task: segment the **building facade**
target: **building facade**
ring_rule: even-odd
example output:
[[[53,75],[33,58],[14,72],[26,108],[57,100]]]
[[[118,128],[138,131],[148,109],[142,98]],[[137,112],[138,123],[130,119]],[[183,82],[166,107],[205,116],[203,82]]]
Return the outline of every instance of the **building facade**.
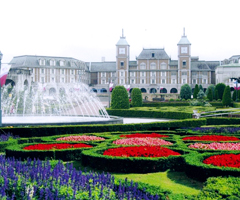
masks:
[[[131,90],[135,88],[141,89],[142,93],[149,94],[179,94],[182,84],[189,84],[193,89],[196,84],[201,84],[205,90],[211,84],[215,84],[215,68],[220,65],[220,61],[203,61],[198,58],[191,55],[191,44],[184,32],[177,45],[178,56],[177,60],[173,60],[169,57],[164,48],[157,48],[143,49],[135,60],[130,61],[130,46],[123,34],[116,44],[116,61],[107,62],[104,60],[101,62],[85,62],[74,58],[64,57],[36,56],[27,55],[14,57],[11,62],[11,68],[7,82],[24,86],[28,86],[40,83],[46,85],[50,94],[51,85],[56,84],[63,84],[83,82],[90,86],[93,91],[99,93],[107,93],[109,89],[109,84],[113,83],[113,87],[117,85],[122,85]],[[233,57],[234,62],[240,59]]]

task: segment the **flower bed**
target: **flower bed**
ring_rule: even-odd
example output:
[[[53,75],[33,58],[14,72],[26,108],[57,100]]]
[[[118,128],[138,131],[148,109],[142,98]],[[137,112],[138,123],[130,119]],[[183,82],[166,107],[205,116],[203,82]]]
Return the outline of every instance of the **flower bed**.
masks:
[[[166,135],[163,135],[155,133],[148,134],[138,133],[134,133],[136,134],[121,135],[120,136],[120,137],[133,138],[137,137],[140,138],[150,137],[155,138],[166,137],[170,137]]]
[[[221,155],[217,155],[211,156],[207,158],[204,160],[203,161],[204,164],[210,164],[216,166],[220,166],[220,167],[222,166],[227,167],[240,168],[240,154],[223,154]]]
[[[135,147],[124,147],[114,148],[108,149],[104,151],[103,155],[113,156],[122,157],[167,157],[173,155],[177,155],[175,156],[182,155],[179,153],[174,151],[167,148],[156,146],[137,146]]]
[[[239,139],[237,137],[231,136],[214,135],[213,135],[206,135],[202,136],[193,136],[181,138],[184,140],[190,140],[205,141],[239,141]]]
[[[100,141],[105,140],[104,138],[95,136],[90,136],[82,135],[80,136],[72,136],[57,138],[56,141]]]
[[[27,150],[45,150],[62,149],[79,148],[89,148],[93,147],[93,146],[85,144],[74,144],[62,143],[59,143],[55,144],[38,144],[27,146],[22,149]]]
[[[194,143],[196,144],[192,144],[187,147],[192,148],[200,149],[213,150],[231,150],[229,151],[234,150],[240,150],[240,143],[212,143],[208,144],[200,143]]]
[[[147,137],[145,138],[137,138],[121,139],[117,140],[113,142],[114,144],[121,145],[131,145],[148,146],[152,146],[167,145],[171,145],[174,143],[168,142],[167,141],[157,138],[153,138]]]

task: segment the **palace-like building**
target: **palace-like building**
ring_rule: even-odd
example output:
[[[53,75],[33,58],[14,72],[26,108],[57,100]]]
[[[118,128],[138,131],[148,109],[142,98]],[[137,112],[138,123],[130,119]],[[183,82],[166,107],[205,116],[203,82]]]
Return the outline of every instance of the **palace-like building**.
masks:
[[[67,57],[39,56],[27,55],[14,57],[11,62],[11,68],[7,82],[24,86],[30,86],[39,83],[46,85],[47,92],[51,92],[52,85],[56,84],[61,85],[65,85],[68,83],[77,83],[80,81],[89,85],[94,92],[103,93],[108,91],[109,83],[114,83],[113,87],[117,85],[123,85],[130,88],[130,93],[132,88],[138,88],[147,95],[152,93],[157,94],[179,94],[182,84],[188,84],[194,89],[195,84],[201,84],[205,90],[211,84],[216,84],[216,80],[215,69],[222,64],[218,61],[204,61],[191,55],[191,44],[184,32],[177,45],[178,59],[174,61],[169,57],[164,48],[157,48],[143,49],[135,60],[130,60],[130,46],[123,34],[116,44],[116,61],[107,62],[103,58],[102,62],[86,62],[73,58]]]

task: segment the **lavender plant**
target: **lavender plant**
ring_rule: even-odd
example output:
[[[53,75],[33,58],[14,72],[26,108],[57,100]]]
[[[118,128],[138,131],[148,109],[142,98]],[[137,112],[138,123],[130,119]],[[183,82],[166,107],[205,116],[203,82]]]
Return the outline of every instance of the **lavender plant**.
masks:
[[[232,134],[240,134],[240,127],[198,127],[190,129],[193,131],[197,131],[201,133],[211,133],[218,134],[216,133]]]
[[[122,183],[116,184],[113,176],[108,173],[98,173],[94,172],[88,173],[76,170],[71,163],[65,166],[60,161],[52,168],[49,161],[33,160],[29,159],[23,162],[12,158],[6,158],[1,155],[0,158],[0,198],[8,200],[13,199],[36,200],[40,199],[51,200],[65,200],[80,199],[87,200],[96,199],[100,200],[105,199],[117,199],[121,200],[128,199],[135,199],[156,200],[160,198],[156,195],[154,196],[149,194],[144,191],[139,190],[137,185],[132,182],[129,185],[126,181]]]
[[[19,136],[15,136],[11,133],[9,132],[7,133],[1,134],[0,137],[0,142],[8,141],[10,138],[16,139],[20,137]]]

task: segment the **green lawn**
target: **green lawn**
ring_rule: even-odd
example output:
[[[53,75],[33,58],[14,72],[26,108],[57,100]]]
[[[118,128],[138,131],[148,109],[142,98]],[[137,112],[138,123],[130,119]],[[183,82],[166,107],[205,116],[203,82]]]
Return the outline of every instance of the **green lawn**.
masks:
[[[154,186],[158,186],[165,190],[170,190],[174,194],[178,194],[195,195],[199,193],[203,186],[203,183],[201,182],[196,181],[187,177],[184,172],[175,172],[167,170],[168,171],[162,172],[153,173],[141,174],[128,174],[110,173],[113,175],[117,178],[124,180],[125,180],[126,177],[128,180],[132,180],[135,182],[139,182],[148,184]],[[76,169],[84,170],[89,171],[95,171],[102,172],[91,168],[86,167],[82,166],[80,161],[74,161],[73,164]]]

